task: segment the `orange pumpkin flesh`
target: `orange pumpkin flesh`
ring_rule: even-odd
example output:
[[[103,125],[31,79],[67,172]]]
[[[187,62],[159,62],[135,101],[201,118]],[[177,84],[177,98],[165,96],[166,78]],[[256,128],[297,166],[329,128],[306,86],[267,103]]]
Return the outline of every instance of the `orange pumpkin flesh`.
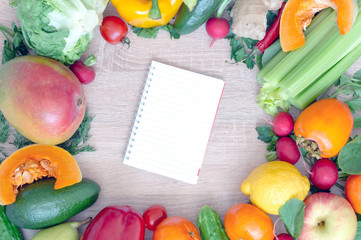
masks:
[[[286,52],[294,50],[301,47],[305,44],[305,37],[303,31],[310,23],[315,13],[323,9],[330,7],[334,9],[337,13],[337,23],[341,34],[345,34],[349,32],[353,23],[354,17],[354,5],[353,0],[289,0],[285,6],[281,17],[280,30],[280,40],[283,52]]]
[[[18,188],[25,184],[29,184],[39,179],[46,177],[53,177],[57,179],[54,188],[57,189],[63,188],[74,184],[80,182],[82,178],[81,172],[77,163],[71,154],[65,150],[59,147],[48,145],[39,145],[35,144],[20,149],[15,152],[6,159],[0,166],[0,174],[1,178],[0,185],[0,204],[7,205],[15,202],[16,196],[18,192]]]

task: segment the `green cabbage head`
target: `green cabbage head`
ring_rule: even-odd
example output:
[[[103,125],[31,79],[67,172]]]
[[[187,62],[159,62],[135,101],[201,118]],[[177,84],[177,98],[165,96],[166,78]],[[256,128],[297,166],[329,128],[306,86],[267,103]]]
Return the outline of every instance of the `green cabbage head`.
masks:
[[[75,60],[79,59],[82,54],[87,48],[93,36],[93,29],[102,22],[102,14],[109,0],[17,0],[17,16],[20,21],[25,40],[28,46],[33,50],[35,54],[53,58],[65,64],[72,64]]]

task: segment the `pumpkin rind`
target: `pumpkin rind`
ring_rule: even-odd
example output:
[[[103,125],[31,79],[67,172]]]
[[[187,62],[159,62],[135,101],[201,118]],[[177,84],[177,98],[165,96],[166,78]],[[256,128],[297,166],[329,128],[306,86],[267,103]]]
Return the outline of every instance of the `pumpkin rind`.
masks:
[[[58,189],[72,185],[81,181],[82,177],[80,169],[76,161],[70,153],[60,147],[49,145],[42,145],[34,144],[20,149],[16,151],[5,160],[0,166],[0,174],[1,178],[0,185],[0,204],[7,205],[16,201],[16,193],[14,192],[13,177],[14,172],[18,169],[20,165],[25,164],[32,159],[44,159],[49,160],[52,165],[56,167],[56,181],[54,189]],[[46,177],[45,175],[38,178]]]
[[[280,26],[280,38],[282,49],[285,52],[291,51],[302,47],[305,43],[305,37],[303,31],[310,23],[315,13],[326,8],[331,7],[337,11],[337,22],[341,35],[345,34],[349,32],[352,26],[354,19],[354,15],[355,7],[353,0],[322,0],[324,1],[310,0],[301,1],[299,0],[289,0],[285,6],[282,14]]]

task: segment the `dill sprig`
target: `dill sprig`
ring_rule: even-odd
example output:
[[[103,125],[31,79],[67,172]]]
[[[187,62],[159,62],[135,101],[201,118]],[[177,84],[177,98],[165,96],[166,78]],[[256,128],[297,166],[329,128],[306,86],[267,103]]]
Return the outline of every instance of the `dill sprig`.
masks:
[[[0,113],[0,143],[5,143],[8,138],[10,134],[10,126],[9,124],[1,112]]]
[[[90,116],[88,115],[88,111],[86,110],[83,121],[77,130],[71,138],[65,142],[57,146],[61,147],[69,152],[70,154],[75,155],[81,152],[91,152],[96,150],[93,146],[86,144],[90,137],[89,132],[91,123],[94,118],[94,116]]]
[[[79,127],[72,137],[65,142],[58,145],[56,145],[68,151],[70,154],[74,155],[78,154],[82,152],[89,152],[96,151],[94,147],[88,144],[86,144],[90,137],[89,132],[91,127],[91,123],[95,116],[88,116],[88,110],[86,110],[83,120]],[[8,143],[14,145],[18,149],[22,148],[35,143],[25,137],[20,133],[16,130],[10,131],[10,127],[9,124],[0,111],[0,128],[1,132],[0,137],[0,142],[4,139],[1,143],[5,143],[11,131],[14,137],[13,141]],[[0,154],[6,158],[8,155],[4,152],[4,148],[0,148]],[[0,163],[2,158],[0,156]]]

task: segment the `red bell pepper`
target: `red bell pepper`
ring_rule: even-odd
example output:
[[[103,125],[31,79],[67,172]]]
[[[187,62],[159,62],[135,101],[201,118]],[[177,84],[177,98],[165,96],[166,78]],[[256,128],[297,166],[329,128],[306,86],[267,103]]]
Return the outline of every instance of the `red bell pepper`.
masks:
[[[144,240],[145,228],[144,221],[141,214],[133,208],[129,206],[108,206],[99,212],[92,222],[88,226],[85,231],[82,239],[85,240]]]

